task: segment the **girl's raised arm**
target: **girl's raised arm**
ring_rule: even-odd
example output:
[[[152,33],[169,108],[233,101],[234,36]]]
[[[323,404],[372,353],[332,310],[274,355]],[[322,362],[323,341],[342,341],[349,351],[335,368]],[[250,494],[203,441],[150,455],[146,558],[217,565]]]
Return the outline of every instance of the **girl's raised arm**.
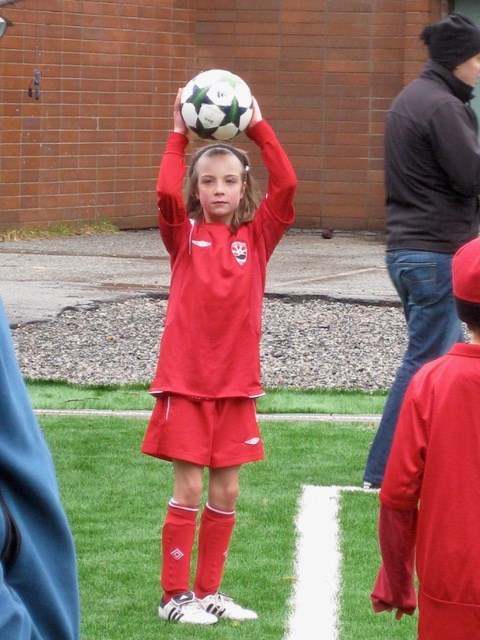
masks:
[[[179,88],[175,99],[173,116],[174,124],[173,131],[184,135],[188,137],[189,130],[186,125],[181,114],[181,96],[184,88]]]
[[[274,131],[267,121],[263,119],[257,100],[254,97],[254,109],[252,119],[247,128],[246,133],[260,148],[263,161],[269,173],[267,193],[268,206],[273,213],[284,222],[291,223],[294,217],[293,206],[293,199],[298,182],[294,170],[286,153],[276,136]]]

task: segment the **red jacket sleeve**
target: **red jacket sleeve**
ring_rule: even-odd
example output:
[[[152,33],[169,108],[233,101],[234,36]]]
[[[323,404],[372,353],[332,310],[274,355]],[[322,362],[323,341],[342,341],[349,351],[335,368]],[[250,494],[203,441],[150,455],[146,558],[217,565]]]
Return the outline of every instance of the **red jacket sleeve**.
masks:
[[[431,395],[422,388],[422,378],[418,373],[409,384],[402,405],[380,493],[381,502],[378,525],[378,532],[382,563],[371,597],[375,612],[397,609],[399,614],[405,613],[412,614],[416,606],[416,596],[414,586],[414,564],[418,507],[427,447],[428,399]]]
[[[387,610],[397,609],[398,612],[412,615],[416,607],[416,595],[414,585],[414,564],[417,510],[405,511],[398,511],[381,504],[379,516],[378,531],[382,562],[371,596],[373,608],[376,613]]]

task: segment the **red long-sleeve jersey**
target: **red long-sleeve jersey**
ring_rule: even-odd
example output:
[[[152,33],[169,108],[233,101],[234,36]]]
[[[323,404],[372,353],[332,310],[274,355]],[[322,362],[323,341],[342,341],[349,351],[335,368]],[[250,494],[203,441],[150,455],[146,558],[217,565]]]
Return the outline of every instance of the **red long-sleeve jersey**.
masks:
[[[292,166],[269,124],[263,119],[247,133],[260,148],[263,161],[269,172],[268,189],[252,221],[241,226],[235,233],[224,223],[197,223],[188,218],[182,194],[185,171],[185,150],[189,139],[181,134],[171,132],[162,161],[157,185],[160,233],[170,257],[172,273],[169,300],[156,373],[150,389],[152,394],[173,393],[202,398],[253,397],[261,395],[259,344],[261,335],[262,305],[266,280],[266,265],[274,249],[294,219],[293,199],[297,182]]]

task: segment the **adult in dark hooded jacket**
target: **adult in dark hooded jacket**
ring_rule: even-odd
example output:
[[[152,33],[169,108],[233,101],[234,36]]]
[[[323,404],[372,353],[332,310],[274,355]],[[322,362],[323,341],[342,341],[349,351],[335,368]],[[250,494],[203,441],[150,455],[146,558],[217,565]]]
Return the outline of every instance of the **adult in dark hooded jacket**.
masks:
[[[364,489],[380,488],[405,391],[412,377],[423,364],[447,352],[454,343],[462,340],[462,325],[456,314],[452,288],[451,261],[458,248],[476,237],[479,229],[480,151],[477,134],[477,121],[469,103],[480,74],[480,30],[472,21],[458,13],[452,13],[441,21],[424,29],[420,37],[428,47],[429,61],[420,76],[404,88],[394,101],[387,115],[385,133],[385,172],[387,219],[387,243],[386,262],[390,277],[400,297],[408,327],[408,345],[388,396],[380,424],[369,454],[364,475]]]
[[[79,601],[76,565],[72,538],[68,523],[60,502],[55,471],[49,450],[36,421],[15,356],[9,326],[0,300],[0,568],[0,639],[5,640],[77,640],[79,636]]]

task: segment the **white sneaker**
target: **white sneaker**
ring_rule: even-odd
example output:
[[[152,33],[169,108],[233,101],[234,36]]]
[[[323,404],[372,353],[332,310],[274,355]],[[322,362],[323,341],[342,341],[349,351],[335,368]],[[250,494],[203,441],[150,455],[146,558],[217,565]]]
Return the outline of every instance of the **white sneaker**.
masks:
[[[200,606],[193,593],[190,591],[183,594],[179,594],[164,604],[161,603],[157,610],[160,618],[181,623],[186,623],[206,625],[217,623],[218,619],[215,615],[206,611]]]
[[[217,593],[200,598],[197,599],[201,607],[207,612],[213,614],[219,618],[222,618],[234,620],[252,620],[258,618],[257,612],[242,607],[234,602],[232,598],[221,593],[217,591]]]
[[[369,481],[364,481],[363,484],[363,490],[366,491],[380,491],[381,486],[377,484]]]

